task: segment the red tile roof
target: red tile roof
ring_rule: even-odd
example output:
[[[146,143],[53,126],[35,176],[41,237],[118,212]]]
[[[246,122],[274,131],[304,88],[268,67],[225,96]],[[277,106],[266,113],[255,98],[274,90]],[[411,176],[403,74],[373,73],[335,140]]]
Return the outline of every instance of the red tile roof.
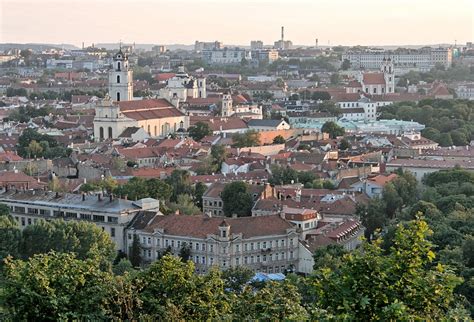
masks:
[[[382,73],[364,73],[363,76],[363,81],[364,85],[385,85],[386,82],[385,81],[384,74]]]
[[[219,235],[219,226],[225,221],[230,227],[230,234],[242,234],[243,238],[247,238],[271,235],[286,235],[288,229],[294,226],[279,216],[269,216],[249,217],[233,218],[211,217],[197,215],[193,216],[173,215],[166,216],[157,216],[152,221],[144,230],[148,232],[152,232],[156,229],[163,229],[165,234],[199,238],[205,238],[211,234]]]

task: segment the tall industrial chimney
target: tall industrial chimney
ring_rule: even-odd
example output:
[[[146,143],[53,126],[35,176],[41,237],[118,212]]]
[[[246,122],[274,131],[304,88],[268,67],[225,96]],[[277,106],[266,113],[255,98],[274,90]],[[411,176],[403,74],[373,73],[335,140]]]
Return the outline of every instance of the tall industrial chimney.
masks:
[[[282,26],[281,29],[281,40],[283,44],[284,38],[284,26]]]

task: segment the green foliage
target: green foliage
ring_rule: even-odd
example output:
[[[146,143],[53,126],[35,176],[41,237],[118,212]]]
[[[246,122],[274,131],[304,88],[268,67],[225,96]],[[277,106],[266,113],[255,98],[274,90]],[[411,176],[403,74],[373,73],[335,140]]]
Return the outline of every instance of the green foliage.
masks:
[[[176,169],[171,174],[165,181],[168,185],[172,187],[172,193],[169,199],[173,202],[176,202],[179,195],[184,194],[192,195],[193,193],[190,180],[189,172],[185,170],[180,170]]]
[[[212,164],[216,165],[217,169],[220,169],[223,161],[227,158],[227,152],[225,146],[218,144],[211,146],[211,153],[210,153],[212,160]]]
[[[146,179],[138,177],[133,177],[135,178],[130,179],[126,184],[115,187],[112,191],[117,195],[122,197],[127,196],[127,198],[133,200],[137,200],[148,197],[157,199],[165,201],[170,199],[173,192],[173,188],[169,184],[162,180],[154,178],[152,179]]]
[[[402,319],[413,320],[444,320],[455,303],[454,288],[461,283],[461,279],[457,277],[441,264],[432,266],[435,255],[427,238],[431,233],[426,222],[419,220],[397,227],[393,244],[386,255],[381,247],[382,240],[378,239],[372,243],[364,242],[362,250],[344,256],[343,263],[337,270],[324,268],[316,272],[316,277],[313,282],[318,295],[317,307],[336,317],[337,320],[397,320]]]
[[[40,218],[35,224],[27,226],[22,233],[21,252],[22,256],[27,258],[40,253],[46,253],[52,250],[65,253],[70,252],[75,252],[78,259],[93,258],[102,263],[111,262],[115,254],[115,246],[109,235],[98,226],[92,223],[81,221],[72,221],[56,220],[46,221]]]
[[[25,158],[42,157],[50,159],[64,157],[69,156],[72,151],[71,149],[66,148],[58,143],[54,138],[48,135],[38,133],[36,130],[27,128],[22,133],[19,138],[18,145],[18,154]]]
[[[273,144],[285,144],[286,142],[286,141],[283,136],[279,135],[278,135],[273,138]]]
[[[18,257],[20,248],[21,240],[21,231],[14,219],[9,215],[0,215],[0,263],[4,259],[9,256]]]
[[[276,165],[272,165],[271,168],[271,176],[269,180],[269,184],[270,183],[273,185],[279,185],[288,184],[293,182],[293,183],[297,182],[298,178],[298,172],[290,167],[288,165],[287,167],[283,167]]]
[[[221,196],[223,203],[223,211],[226,216],[231,216],[235,214],[239,217],[246,216],[250,216],[253,203],[253,198],[249,190],[249,186],[245,182],[239,181],[234,181],[234,182],[226,184],[221,194]]]
[[[180,194],[177,198],[177,202],[175,203],[170,203],[169,206],[172,212],[180,211],[179,212],[180,214],[187,215],[196,215],[201,213],[201,212],[198,206],[196,206],[194,201],[193,200],[192,196],[191,196],[187,194]]]
[[[352,147],[351,146],[351,145],[347,139],[343,138],[340,143],[338,148],[341,150],[347,150]]]
[[[47,254],[38,254],[26,261],[7,259],[4,266],[5,282],[1,295],[3,306],[11,320],[36,320],[40,317],[53,320],[104,320],[108,318],[110,313],[109,308],[111,290],[114,284],[113,276],[109,273],[103,271],[99,268],[99,263],[92,259],[79,260],[72,254],[58,253],[52,252]]]
[[[248,147],[259,146],[260,144],[260,133],[254,130],[249,130],[244,133],[236,133],[232,136],[233,144],[232,146],[237,148]]]
[[[44,107],[38,108],[38,109],[32,106],[20,106],[19,108],[14,110],[8,115],[8,119],[13,121],[17,121],[21,123],[25,123],[29,121],[31,119],[37,117],[47,116],[48,115],[54,111],[52,107]]]
[[[249,268],[242,266],[238,266],[236,267],[231,267],[227,269],[222,272],[222,278],[224,282],[224,288],[233,292],[240,293],[249,282],[250,282],[254,275],[254,272]]]
[[[314,264],[313,269],[316,270],[324,268],[328,268],[332,270],[336,270],[342,265],[343,261],[343,256],[347,253],[341,245],[335,244],[332,244],[316,249],[313,254]]]
[[[366,228],[365,233],[365,237],[370,240],[374,237],[374,233],[379,229],[385,226],[388,222],[388,218],[385,213],[386,207],[385,203],[381,200],[376,198],[369,201],[368,205],[358,204],[356,208],[356,215],[361,219],[362,225]]]
[[[330,121],[325,123],[324,123],[321,129],[321,132],[329,134],[330,138],[334,139],[339,136],[343,136],[345,133],[345,131],[343,127],[341,127],[334,122]]]
[[[450,146],[455,145],[460,146],[469,144],[470,140],[474,139],[474,126],[472,122],[474,111],[474,101],[457,99],[455,100],[426,99],[417,103],[409,102],[402,102],[382,107],[380,109],[382,119],[391,119],[412,120],[423,124],[427,127],[422,131],[422,135],[437,142],[442,146]]]
[[[135,233],[133,236],[133,240],[132,245],[130,249],[129,256],[130,263],[131,263],[133,267],[139,267],[141,264],[142,259],[141,256],[141,249],[139,237]]]
[[[307,312],[301,304],[301,299],[296,287],[285,281],[281,283],[273,282],[266,283],[263,288],[256,291],[249,286],[245,287],[241,294],[236,300],[233,306],[233,314],[236,319],[246,321],[275,320],[279,321],[288,320],[301,321],[308,320]]]
[[[139,297],[143,304],[143,316],[151,319],[170,320],[197,320],[202,321],[216,319],[224,315],[230,311],[230,305],[225,301],[224,292],[224,285],[219,273],[216,271],[212,271],[208,274],[203,276],[194,274],[194,265],[191,261],[183,262],[177,257],[166,255],[160,260],[153,263],[144,271],[140,275],[139,280],[142,286],[139,292]]]
[[[349,60],[345,59],[344,60],[341,66],[342,71],[343,70],[348,70],[351,66],[351,64]]]
[[[188,130],[189,135],[196,141],[200,141],[204,137],[212,134],[212,130],[210,128],[208,123],[202,122],[197,122],[195,125],[191,126]]]

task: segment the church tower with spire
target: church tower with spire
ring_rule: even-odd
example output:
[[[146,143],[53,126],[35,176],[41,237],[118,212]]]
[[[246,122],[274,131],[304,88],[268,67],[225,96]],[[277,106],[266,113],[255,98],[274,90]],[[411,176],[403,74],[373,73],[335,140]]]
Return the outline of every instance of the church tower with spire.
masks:
[[[120,48],[118,52],[114,55],[113,60],[113,66],[109,73],[109,96],[115,101],[126,101],[133,100],[133,72],[129,68],[128,57],[124,54]]]

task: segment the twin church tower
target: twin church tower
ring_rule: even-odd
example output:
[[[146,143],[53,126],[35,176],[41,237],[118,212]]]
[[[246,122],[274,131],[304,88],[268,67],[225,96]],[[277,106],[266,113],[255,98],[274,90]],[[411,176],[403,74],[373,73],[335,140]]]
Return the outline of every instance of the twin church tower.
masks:
[[[109,73],[109,96],[115,101],[128,101],[133,100],[133,73],[129,68],[129,64],[127,56],[120,49],[113,57],[113,64],[112,69]]]

